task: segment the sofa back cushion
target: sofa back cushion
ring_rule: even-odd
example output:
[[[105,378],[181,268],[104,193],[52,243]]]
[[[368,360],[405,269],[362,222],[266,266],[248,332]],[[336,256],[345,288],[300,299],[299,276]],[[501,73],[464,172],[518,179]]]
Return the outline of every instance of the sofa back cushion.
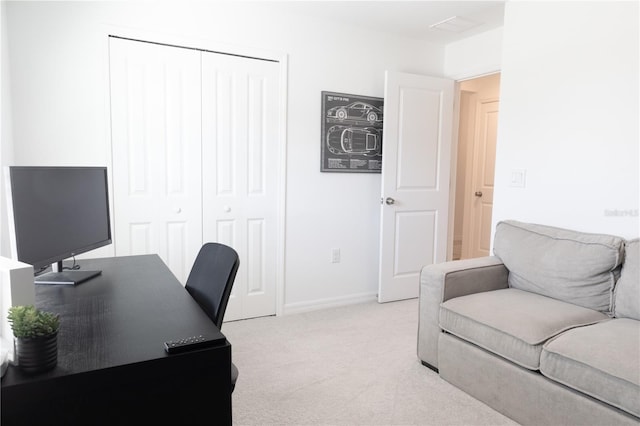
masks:
[[[623,259],[624,239],[616,236],[586,233],[548,226],[512,221],[502,221],[497,224],[494,242],[494,252],[503,262],[509,271],[508,283],[510,287],[532,292],[602,312],[611,315],[613,308],[613,289],[620,272],[620,266]]]
[[[616,317],[622,317],[640,320],[640,239],[635,239],[625,242],[625,259],[622,268],[620,277],[616,284],[614,292],[614,313]]]

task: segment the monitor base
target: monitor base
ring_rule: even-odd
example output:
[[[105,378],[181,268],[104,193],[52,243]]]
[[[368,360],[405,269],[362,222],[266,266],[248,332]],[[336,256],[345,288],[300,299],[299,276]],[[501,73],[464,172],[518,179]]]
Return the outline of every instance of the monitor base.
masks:
[[[36,285],[76,285],[101,274],[101,271],[87,271],[73,270],[69,271],[67,270],[60,272],[51,272],[35,277],[34,281]]]

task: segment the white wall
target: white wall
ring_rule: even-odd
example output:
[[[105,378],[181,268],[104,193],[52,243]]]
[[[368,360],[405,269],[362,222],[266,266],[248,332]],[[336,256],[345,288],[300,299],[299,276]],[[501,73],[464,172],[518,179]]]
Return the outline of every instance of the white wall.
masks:
[[[13,146],[11,134],[11,104],[10,81],[9,69],[8,36],[6,14],[6,4],[3,0],[0,4],[0,254],[9,253],[8,224],[7,211],[4,207],[6,202],[5,180],[4,173],[4,166],[9,164],[13,158]]]
[[[639,63],[638,2],[507,2],[505,14],[501,91],[501,106],[497,154],[496,183],[493,223],[507,218],[572,228],[583,231],[614,234],[629,238],[639,236],[639,219],[638,214],[640,189],[639,168]],[[513,169],[526,169],[526,188],[510,187],[510,176]]]
[[[501,27],[488,31],[448,44],[445,49],[445,56],[444,73],[446,77],[456,80],[462,80],[483,75],[497,72],[501,70],[502,56],[503,28]]]
[[[324,90],[382,97],[385,69],[443,76],[444,48],[378,33],[355,32],[327,21],[304,19],[279,13],[276,3],[226,2],[195,3],[174,1],[161,3],[128,2],[13,2],[7,5],[12,99],[15,163],[20,164],[108,164],[110,157],[108,130],[107,69],[103,24],[206,40],[210,42],[286,53],[289,59],[287,152],[286,265],[285,312],[309,309],[320,305],[347,302],[376,295],[377,281],[380,174],[320,173],[320,92]],[[341,248],[342,263],[330,264],[331,248]]]

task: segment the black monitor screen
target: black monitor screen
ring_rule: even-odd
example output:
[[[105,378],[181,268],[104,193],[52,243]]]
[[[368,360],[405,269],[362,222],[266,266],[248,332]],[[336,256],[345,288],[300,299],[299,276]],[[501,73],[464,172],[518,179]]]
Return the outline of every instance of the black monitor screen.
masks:
[[[10,167],[9,171],[12,212],[15,236],[15,245],[18,260],[39,268],[111,243],[111,234],[108,195],[107,169],[103,167]]]

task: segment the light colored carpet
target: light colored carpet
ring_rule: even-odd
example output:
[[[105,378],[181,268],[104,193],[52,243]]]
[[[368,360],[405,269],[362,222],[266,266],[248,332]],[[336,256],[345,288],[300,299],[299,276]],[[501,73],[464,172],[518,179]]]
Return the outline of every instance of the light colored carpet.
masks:
[[[268,317],[224,323],[222,330],[232,345],[233,361],[239,369],[239,377],[233,396],[233,416],[235,425],[516,425],[512,421],[442,380],[436,373],[422,365],[416,356],[418,311],[418,299],[382,304],[373,302],[278,317]]]

